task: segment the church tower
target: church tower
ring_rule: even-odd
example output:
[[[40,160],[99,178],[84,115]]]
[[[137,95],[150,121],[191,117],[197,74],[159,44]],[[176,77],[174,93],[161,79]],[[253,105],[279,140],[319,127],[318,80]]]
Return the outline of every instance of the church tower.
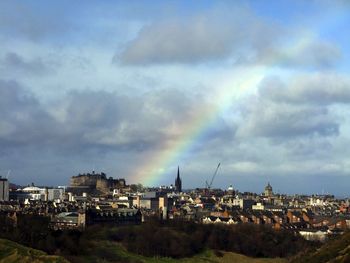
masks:
[[[272,187],[268,181],[268,184],[265,188],[264,195],[268,197],[274,196],[273,195],[273,191]]]
[[[178,166],[177,176],[175,182],[175,188],[176,192],[182,192],[182,182],[180,176],[179,168]]]

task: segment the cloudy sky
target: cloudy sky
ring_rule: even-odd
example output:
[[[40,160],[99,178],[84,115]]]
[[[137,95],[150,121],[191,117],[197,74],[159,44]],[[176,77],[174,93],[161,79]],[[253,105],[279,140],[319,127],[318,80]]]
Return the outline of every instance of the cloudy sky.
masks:
[[[148,185],[172,184],[179,164],[184,188],[203,187],[220,161],[221,167],[212,187],[225,188],[231,184],[241,191],[261,192],[268,181],[279,193],[333,193],[337,195],[347,195],[350,182],[350,6],[348,1],[315,0],[311,1],[66,1],[9,1],[0,1],[0,173],[5,174],[11,169],[10,182],[24,185],[33,182],[38,185],[68,185],[70,176],[94,170],[106,172],[109,176],[126,178],[127,182]]]

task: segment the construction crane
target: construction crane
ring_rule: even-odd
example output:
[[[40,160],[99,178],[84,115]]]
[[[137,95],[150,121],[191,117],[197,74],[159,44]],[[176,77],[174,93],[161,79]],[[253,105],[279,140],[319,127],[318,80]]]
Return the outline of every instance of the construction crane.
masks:
[[[206,189],[208,189],[208,191],[209,191],[217,174],[221,164],[220,162],[217,166],[215,171],[213,175],[209,184],[208,183],[206,180]]]

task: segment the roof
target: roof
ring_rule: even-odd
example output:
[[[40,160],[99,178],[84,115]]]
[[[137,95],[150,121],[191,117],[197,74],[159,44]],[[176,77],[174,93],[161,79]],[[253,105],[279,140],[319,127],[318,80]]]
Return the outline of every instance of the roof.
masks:
[[[22,189],[22,191],[26,192],[39,191],[44,190],[44,189],[37,187],[33,186],[29,186]]]
[[[71,217],[78,217],[78,213],[74,212],[63,212],[57,215],[58,218]]]

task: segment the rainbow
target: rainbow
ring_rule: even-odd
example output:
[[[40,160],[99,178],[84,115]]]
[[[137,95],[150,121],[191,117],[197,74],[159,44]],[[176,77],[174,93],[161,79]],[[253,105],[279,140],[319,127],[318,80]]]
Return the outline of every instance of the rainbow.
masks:
[[[308,31],[303,31],[296,40],[288,39],[288,43],[283,43],[285,48],[280,49],[280,53],[273,54],[263,59],[262,63],[266,66],[244,67],[236,69],[225,76],[220,77],[221,81],[218,81],[215,90],[216,93],[212,99],[214,106],[209,108],[204,107],[198,110],[188,120],[184,122],[181,128],[181,135],[172,141],[166,143],[149,155],[150,156],[127,177],[136,183],[141,183],[147,186],[154,186],[159,180],[170,168],[174,168],[174,174],[175,176],[177,163],[184,155],[188,154],[196,142],[200,141],[202,135],[211,128],[217,118],[223,114],[236,102],[242,97],[254,92],[262,79],[272,71],[280,74],[284,74],[289,72],[277,70],[274,66],[281,65],[287,65],[292,61],[294,57],[301,54],[318,38],[317,33]],[[339,11],[335,14],[336,19],[332,16],[325,19],[321,29],[326,30],[329,28],[334,28],[341,19],[346,17],[346,11]]]
[[[182,127],[181,136],[163,145],[140,166],[130,175],[131,181],[137,183],[139,182],[147,186],[153,186],[157,184],[158,180],[162,177],[169,167],[176,165],[174,162],[180,159],[182,156],[187,154],[198,140],[213,124],[217,118],[227,110],[231,106],[233,102],[238,100],[241,96],[253,91],[265,75],[262,67],[256,67],[249,70],[238,70],[226,77],[220,76],[224,81],[219,82],[216,88],[216,95],[212,97],[213,106],[208,108],[204,107],[196,111],[188,120],[184,122]]]

